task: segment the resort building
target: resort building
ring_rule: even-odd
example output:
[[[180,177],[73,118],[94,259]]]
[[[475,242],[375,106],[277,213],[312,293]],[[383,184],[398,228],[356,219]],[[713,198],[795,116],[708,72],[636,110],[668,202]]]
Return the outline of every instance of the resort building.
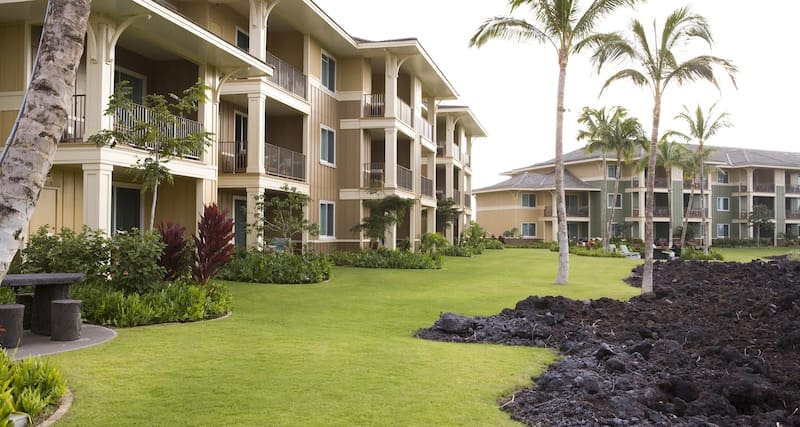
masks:
[[[139,117],[149,117],[144,101],[147,94],[180,93],[199,80],[207,85],[207,98],[197,113],[183,119],[168,132],[178,136],[201,130],[212,132],[214,142],[203,151],[168,162],[175,183],[160,186],[154,222],[174,220],[193,232],[203,205],[214,201],[234,215],[237,246],[254,245],[261,238],[247,229],[255,220],[254,199],[259,195],[280,196],[285,185],[311,197],[305,216],[320,227],[319,236],[302,236],[303,241],[322,251],[360,247],[367,241],[354,228],[368,213],[362,201],[394,194],[417,201],[403,221],[387,234],[386,247],[404,239],[418,245],[421,234],[435,230],[437,194],[456,197],[470,215],[470,155],[472,139],[486,134],[468,108],[439,106],[441,101],[457,100],[456,90],[416,39],[372,41],[352,37],[311,0],[234,0],[225,2],[161,0],[94,0],[92,6],[85,51],[78,71],[69,120],[29,230],[46,224],[53,229],[90,227],[110,231],[141,228],[149,222],[150,193],[142,191],[130,168],[145,152],[136,146],[99,147],[88,142],[88,137],[102,130],[126,125],[123,115],[103,115],[117,82],[128,81]],[[0,4],[0,134],[5,142],[20,107],[34,61],[47,1],[21,0]]]
[[[709,172],[705,179],[686,177],[681,168],[674,165],[669,172],[660,166],[655,169],[654,220],[656,241],[669,242],[669,221],[675,229],[683,224],[684,214],[688,214],[688,227],[698,239],[701,235],[700,226],[705,216],[707,226],[706,233],[714,239],[750,239],[754,237],[753,229],[748,223],[748,216],[754,206],[765,205],[774,226],[774,233],[771,237],[776,241],[781,233],[798,233],[800,224],[800,153],[711,146],[711,152],[706,161]],[[603,170],[602,155],[598,153],[587,154],[583,148],[564,154],[566,207],[569,239],[577,240],[603,236],[605,232],[602,210],[606,210],[606,218],[611,218],[613,205],[612,236],[639,238],[644,237],[646,181],[647,171],[634,167],[642,153],[627,163],[617,161],[611,153],[606,153],[607,169]],[[553,160],[505,172],[509,179],[495,185],[474,190],[477,204],[477,220],[489,233],[499,236],[516,228],[516,236],[547,241],[556,240],[557,228],[554,165]],[[621,168],[618,190],[614,195],[616,168]],[[700,195],[701,185],[705,186],[705,202]]]

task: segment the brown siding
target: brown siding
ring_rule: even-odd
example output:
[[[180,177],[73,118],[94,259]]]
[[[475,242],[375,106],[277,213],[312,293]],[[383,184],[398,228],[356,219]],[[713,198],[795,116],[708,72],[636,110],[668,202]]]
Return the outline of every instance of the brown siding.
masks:
[[[311,105],[311,114],[309,118],[309,168],[307,180],[310,185],[310,194],[313,206],[309,208],[309,220],[314,223],[319,223],[319,202],[322,200],[334,202],[338,201],[337,172],[341,167],[338,163],[345,160],[339,141],[339,133],[337,123],[337,103],[335,99],[317,87],[312,86],[309,95],[309,101]],[[320,124],[336,130],[336,157],[337,167],[332,167],[320,163]],[[336,222],[339,223],[338,204],[337,202]]]
[[[0,111],[0,147],[5,146],[6,141],[10,133],[18,113],[17,109],[12,111]]]
[[[342,130],[337,133],[337,180],[339,188],[356,188],[360,187],[361,162],[360,153],[361,135],[362,131],[358,130]]]
[[[267,142],[271,144],[286,148],[296,152],[302,153],[303,149],[303,116],[280,116],[278,117],[268,117],[266,126]]]
[[[249,33],[248,18],[238,14],[227,6],[220,4],[211,4],[208,11],[208,19],[209,23],[208,28],[222,38],[230,43],[235,45],[236,39],[236,29],[237,25],[241,29]]]
[[[57,231],[64,227],[70,228],[77,231],[81,230],[83,225],[82,216],[82,171],[78,169],[70,169],[55,165],[51,170],[44,187],[40,201],[36,208],[29,224],[29,233],[34,233],[40,226],[47,225],[52,231]]]
[[[219,123],[218,140],[222,142],[229,141],[233,141],[234,137],[234,113],[236,112],[247,113],[246,108],[243,108],[228,102],[221,102],[219,106]]]
[[[371,88],[371,76],[368,59],[360,58],[348,58],[338,61],[337,66],[340,86],[339,89],[345,91],[369,91]]]
[[[174,184],[163,184],[159,186],[159,195],[156,207],[155,226],[162,222],[172,221],[186,227],[187,232],[194,234],[200,213],[196,211],[196,187],[195,180],[190,178],[174,177]],[[144,208],[144,220],[145,226],[149,223],[152,193],[148,192],[143,198]]]
[[[339,201],[336,205],[336,216],[335,220],[336,234],[337,239],[343,239],[350,240],[359,238],[359,234],[351,231],[353,227],[360,223],[360,206],[361,202],[356,200],[347,200],[345,201]]]
[[[0,62],[0,92],[7,91],[24,91],[25,79],[24,50],[25,46],[24,42],[25,24],[21,23],[0,24],[0,52],[3,52],[3,58]]]
[[[209,15],[209,3],[203,2],[173,2],[178,8],[179,12],[196,23],[208,29]]]
[[[299,70],[303,70],[303,35],[296,32],[276,32],[268,31],[267,38],[267,50],[279,58],[285,61],[294,67]]]

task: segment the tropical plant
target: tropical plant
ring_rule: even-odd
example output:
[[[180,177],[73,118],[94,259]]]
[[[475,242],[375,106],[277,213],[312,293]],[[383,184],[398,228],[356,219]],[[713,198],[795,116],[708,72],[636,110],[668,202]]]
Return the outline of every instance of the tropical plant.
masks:
[[[660,32],[653,23],[653,39],[648,38],[644,25],[637,19],[633,20],[626,33],[615,32],[591,35],[578,47],[591,46],[595,49],[592,58],[599,73],[608,62],[622,61],[630,64],[631,68],[624,68],[611,75],[602,86],[601,93],[614,82],[628,80],[641,87],[648,87],[653,98],[653,112],[648,163],[648,170],[655,171],[657,145],[659,138],[662,99],[671,82],[680,85],[697,80],[706,80],[719,87],[714,67],[721,66],[735,86],[736,67],[731,61],[710,55],[699,55],[683,61],[678,60],[679,54],[695,42],[704,42],[710,46],[713,40],[709,25],[706,19],[684,7],[669,14]],[[645,260],[642,277],[642,294],[653,293],[653,257],[654,229],[653,218],[655,173],[649,173],[647,179],[646,189]]]
[[[502,234],[503,237],[508,238],[512,238],[517,235],[518,231],[518,229],[517,227],[513,227],[509,230],[505,230]]]
[[[714,110],[717,104],[715,102],[705,113],[699,105],[692,113],[686,106],[683,107],[684,111],[678,114],[675,118],[683,121],[689,129],[688,134],[678,134],[689,140],[696,140],[698,143],[698,150],[700,166],[699,177],[700,175],[700,186],[701,208],[704,213],[706,208],[705,187],[709,172],[705,167],[705,158],[704,147],[704,143],[717,134],[720,129],[726,128],[732,125],[729,119],[729,114],[725,112],[716,114]],[[707,255],[711,241],[709,233],[705,232],[707,219],[706,215],[703,215],[701,220],[703,233],[703,253]]]
[[[185,275],[191,271],[192,250],[188,240],[184,237],[186,228],[178,224],[169,221],[165,224],[162,222],[156,227],[164,247],[159,263],[165,270],[165,279],[170,281],[175,280]]]
[[[29,86],[17,118],[0,157],[0,281],[4,277],[25,236],[22,232],[28,225],[50,170],[59,141],[67,124],[68,106],[75,91],[76,74],[83,50],[91,4],[90,0],[52,0],[48,5],[44,21],[39,49],[35,59]]]
[[[687,150],[681,163],[684,182],[688,177],[689,182],[694,183],[700,170],[700,158],[697,152],[691,152]],[[688,229],[688,222],[692,210],[695,186],[691,184],[688,202],[684,210],[683,224],[681,228],[681,233],[680,244],[682,248],[685,247],[685,243]]]
[[[437,200],[436,219],[436,229],[443,234],[447,228],[455,223],[463,212],[463,211],[458,208],[458,203],[451,197],[440,199]]]
[[[582,112],[578,119],[578,123],[583,125],[584,129],[579,130],[577,137],[578,140],[587,140],[587,143],[583,150],[587,153],[601,152],[601,166],[603,173],[603,183],[601,195],[601,205],[607,199],[608,189],[608,179],[607,154],[610,150],[607,139],[599,137],[602,129],[608,121],[605,106],[598,109],[593,109],[588,107],[584,107]],[[603,227],[601,236],[603,244],[603,251],[608,251],[609,240],[610,232],[607,227]],[[601,208],[601,223],[605,225],[607,222],[607,209]]]
[[[754,229],[757,246],[760,246],[761,231],[772,231],[774,228],[774,223],[772,223],[772,214],[768,206],[763,204],[758,204],[754,206],[752,211],[748,213],[747,222],[748,226]]]
[[[227,209],[220,211],[216,203],[204,206],[204,211],[198,223],[197,234],[194,238],[196,250],[196,256],[192,271],[193,276],[201,285],[206,286],[211,278],[223,267],[232,254],[234,246],[231,242],[234,237],[234,224],[233,219],[227,217],[228,213]]]
[[[183,96],[168,94],[173,102],[168,102],[165,96],[158,94],[147,94],[143,105],[148,108],[148,114],[144,117],[136,112],[137,106],[131,99],[132,89],[127,81],[119,83],[111,96],[104,115],[123,115],[128,123],[124,126],[116,126],[111,130],[103,130],[89,137],[89,141],[98,145],[107,145],[113,148],[120,143],[147,149],[148,157],[139,158],[133,168],[135,179],[142,183],[144,190],[153,190],[148,232],[153,230],[159,186],[161,182],[172,183],[174,178],[166,165],[170,160],[199,152],[212,143],[212,134],[203,130],[189,133],[185,136],[177,135],[172,131],[185,115],[197,111],[199,104],[207,100],[206,92],[209,88],[200,80],[183,92]]]
[[[440,233],[425,233],[422,237],[421,242],[420,251],[427,253],[436,253],[445,248],[450,244],[445,237]]]
[[[668,235],[671,243],[674,235],[672,209],[674,205],[673,201],[672,174],[672,167],[683,164],[688,154],[688,152],[684,146],[670,139],[671,131],[665,133],[660,140],[657,146],[656,159],[656,165],[664,168],[666,173],[667,183],[667,197],[669,205],[669,212]],[[646,162],[650,157],[643,157],[644,162],[641,166],[646,169]]]
[[[408,211],[417,202],[413,199],[409,199],[401,197],[397,195],[391,195],[378,199],[374,199],[364,200],[363,205],[370,210],[369,216],[362,219],[362,222],[351,229],[355,232],[362,232],[374,241],[382,241],[384,238],[389,227],[402,221]]]
[[[264,193],[255,197],[255,222],[249,227],[263,237],[268,230],[274,232],[285,241],[288,248],[293,248],[292,238],[306,231],[311,235],[320,234],[318,225],[309,221],[304,214],[304,210],[311,200],[308,195],[298,192],[296,188],[284,184],[281,188],[281,193],[268,196]],[[264,239],[265,247],[268,242]]]
[[[592,0],[585,9],[581,9],[579,0],[508,0],[511,13],[524,5],[530,8],[534,19],[533,23],[510,16],[505,17],[501,16],[490,18],[483,22],[470,40],[470,45],[480,47],[493,39],[507,39],[519,41],[533,41],[550,44],[555,48],[559,72],[556,106],[555,173],[557,204],[559,254],[559,264],[555,282],[559,284],[567,284],[569,276],[569,245],[567,233],[566,211],[564,185],[563,134],[564,103],[567,67],[570,56],[578,52],[586,45],[585,41],[592,36],[601,19],[621,6],[634,4],[636,0]]]
[[[164,246],[157,234],[153,232],[140,232],[135,228],[128,232],[119,232],[113,235],[109,243],[111,258],[108,268],[110,279],[114,287],[125,292],[135,292],[141,294],[150,291],[158,290],[161,286],[166,270],[159,263],[163,252]]]

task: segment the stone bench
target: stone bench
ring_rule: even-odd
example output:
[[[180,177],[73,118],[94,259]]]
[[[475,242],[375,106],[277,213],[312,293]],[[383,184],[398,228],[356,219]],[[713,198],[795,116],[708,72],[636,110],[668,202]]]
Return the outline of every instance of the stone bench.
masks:
[[[25,306],[21,304],[0,304],[0,327],[2,328],[0,334],[0,345],[5,348],[15,348],[19,346],[23,332],[23,318]]]
[[[81,326],[81,312],[80,312],[82,301],[71,299],[60,299],[51,301],[50,333],[51,331],[51,340],[56,341],[73,341],[80,338]]]

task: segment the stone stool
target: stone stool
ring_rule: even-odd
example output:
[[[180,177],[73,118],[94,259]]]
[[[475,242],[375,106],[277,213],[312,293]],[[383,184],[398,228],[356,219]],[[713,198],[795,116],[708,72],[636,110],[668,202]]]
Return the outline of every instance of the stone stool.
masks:
[[[0,307],[0,327],[6,330],[0,333],[0,346],[7,348],[17,348],[22,337],[23,329],[23,318],[25,306],[21,304],[2,304]]]
[[[60,299],[51,301],[50,332],[51,340],[56,341],[73,341],[80,338],[81,326],[81,315],[80,311],[82,300],[64,299]]]
[[[16,304],[21,304],[25,306],[23,318],[23,329],[28,331],[31,327],[31,316],[33,304],[33,293],[17,293],[15,297]]]

